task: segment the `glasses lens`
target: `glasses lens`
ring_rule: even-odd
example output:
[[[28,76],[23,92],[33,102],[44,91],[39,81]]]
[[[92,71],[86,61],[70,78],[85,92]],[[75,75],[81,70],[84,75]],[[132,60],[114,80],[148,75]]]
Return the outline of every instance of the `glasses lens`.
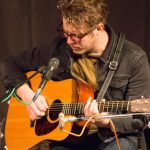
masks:
[[[76,35],[78,34],[74,34],[65,32],[63,28],[63,24],[62,23],[58,26],[57,30],[61,36],[65,37],[63,38],[68,38],[68,37],[72,39],[70,40],[78,41],[76,40],[81,40],[83,38],[91,32],[91,30],[85,33],[80,34]]]

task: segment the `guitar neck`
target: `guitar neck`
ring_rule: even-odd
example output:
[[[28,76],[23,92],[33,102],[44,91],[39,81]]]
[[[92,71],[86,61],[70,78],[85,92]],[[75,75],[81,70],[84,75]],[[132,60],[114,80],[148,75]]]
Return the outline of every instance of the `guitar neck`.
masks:
[[[150,113],[150,100],[148,99],[135,99],[137,100],[115,101],[102,101],[98,102],[98,108],[99,112],[112,112],[110,113],[122,111],[129,112],[135,112]],[[84,111],[85,103],[69,103],[71,104],[67,103],[69,104],[63,104],[63,112],[66,114],[79,115],[77,114],[82,115],[84,114]]]
[[[130,101],[100,101],[102,102],[98,102],[98,108],[99,112],[111,112],[114,113],[112,112],[124,111],[128,112],[130,108],[131,104]]]
[[[104,101],[106,102],[102,101],[100,102],[98,102],[98,108],[99,112],[112,112],[125,111],[129,111],[130,105],[131,105],[130,101]],[[83,115],[84,113],[84,111],[85,103],[66,103],[68,104],[63,104],[63,110],[62,110],[64,114],[79,115]]]
[[[99,112],[109,112],[111,113],[116,112],[120,112],[124,111],[125,112],[129,112],[136,113],[134,112],[146,113],[150,113],[150,99],[135,99],[137,100],[133,100],[115,101],[102,101],[98,102],[98,108]],[[55,104],[51,106],[49,111],[51,111],[50,113],[52,114],[56,112],[57,112],[57,115],[60,112],[62,112],[67,115],[83,115],[84,113],[84,108],[86,103],[84,102],[75,102],[73,103],[55,103]]]

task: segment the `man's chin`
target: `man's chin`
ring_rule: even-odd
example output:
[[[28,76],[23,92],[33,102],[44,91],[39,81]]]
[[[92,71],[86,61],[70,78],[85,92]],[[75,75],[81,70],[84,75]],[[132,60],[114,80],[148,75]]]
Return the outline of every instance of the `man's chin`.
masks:
[[[80,55],[85,53],[85,50],[83,50],[79,48],[72,48],[74,54],[76,54]]]
[[[81,50],[82,51],[77,50],[79,51],[76,50],[73,50],[73,52],[74,54],[81,55],[85,53],[85,51]]]

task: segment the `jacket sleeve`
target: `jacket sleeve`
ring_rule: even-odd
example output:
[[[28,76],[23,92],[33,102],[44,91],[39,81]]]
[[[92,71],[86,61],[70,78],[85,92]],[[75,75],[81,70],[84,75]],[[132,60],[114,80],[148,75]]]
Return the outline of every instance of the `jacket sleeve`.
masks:
[[[8,57],[0,62],[0,78],[2,81],[5,88],[7,89],[11,88],[15,86],[19,83],[25,80],[26,78],[26,73],[30,71],[36,71],[39,67],[43,65],[47,65],[49,58],[50,60],[51,54],[51,47],[49,46],[45,46],[41,47],[36,47],[33,49],[18,53],[17,53],[13,55]]]
[[[63,38],[59,36],[56,36],[55,38],[46,45],[40,47],[36,47],[30,50],[25,51],[20,53],[15,53],[17,54],[8,57],[0,62],[0,78],[3,82],[4,87],[7,89],[11,88],[17,85],[26,79],[26,73],[30,71],[37,71],[39,67],[43,66],[47,66],[48,63],[51,58],[54,57],[58,58],[59,60],[61,59],[59,67],[60,66],[65,63],[63,63],[63,57],[65,56],[66,40]]]

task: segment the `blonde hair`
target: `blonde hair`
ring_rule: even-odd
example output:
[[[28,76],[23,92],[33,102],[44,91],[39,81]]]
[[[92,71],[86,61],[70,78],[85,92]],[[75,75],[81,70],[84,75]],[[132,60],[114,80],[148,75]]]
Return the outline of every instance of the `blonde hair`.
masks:
[[[59,0],[58,3],[57,7],[61,12],[62,17],[64,17],[67,22],[68,23],[76,28],[82,27],[81,26],[85,28],[85,30],[88,30],[94,26],[95,26],[99,23],[106,23],[107,13],[107,6],[105,2],[104,1],[106,0]]]

